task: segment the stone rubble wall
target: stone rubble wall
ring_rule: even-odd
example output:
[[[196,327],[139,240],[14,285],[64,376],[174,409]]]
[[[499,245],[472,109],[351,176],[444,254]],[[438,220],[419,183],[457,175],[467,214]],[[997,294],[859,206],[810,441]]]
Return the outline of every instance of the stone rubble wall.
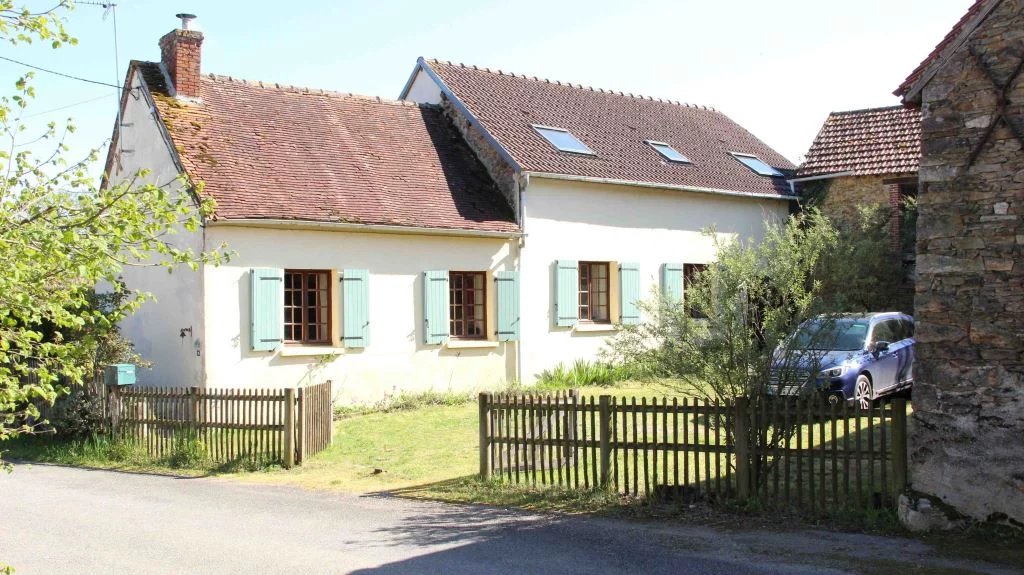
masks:
[[[968,516],[1024,525],[1024,257],[1024,148],[1006,124],[998,124],[973,166],[967,167],[968,157],[1000,110],[996,90],[969,50],[971,44],[1004,84],[1024,54],[1024,0],[1004,0],[926,86],[922,94],[923,123],[916,266],[915,315],[918,324],[911,440],[911,477],[913,490],[935,495]],[[1013,80],[1006,113],[1024,131],[1024,76]]]

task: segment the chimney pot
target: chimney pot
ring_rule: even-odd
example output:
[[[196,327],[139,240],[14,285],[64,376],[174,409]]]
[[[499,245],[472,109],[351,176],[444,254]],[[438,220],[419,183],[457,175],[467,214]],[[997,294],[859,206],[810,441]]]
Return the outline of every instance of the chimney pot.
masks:
[[[188,13],[179,13],[175,16],[181,20],[181,30],[190,30],[192,21],[196,20],[196,15]]]

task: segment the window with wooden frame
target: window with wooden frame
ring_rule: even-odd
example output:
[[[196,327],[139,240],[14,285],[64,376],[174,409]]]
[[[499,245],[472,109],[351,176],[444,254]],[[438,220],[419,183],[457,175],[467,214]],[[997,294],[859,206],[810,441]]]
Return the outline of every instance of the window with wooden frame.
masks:
[[[698,311],[690,308],[687,302],[687,293],[690,289],[698,274],[702,273],[708,268],[708,264],[683,264],[683,299],[684,303],[689,309],[691,317],[696,318],[705,318],[706,316]]]
[[[581,262],[579,264],[579,320],[597,323],[610,323],[609,301],[610,297],[609,292],[610,279],[608,262]]]
[[[486,326],[486,272],[449,271],[449,278],[450,336],[454,338],[469,339],[483,339],[487,337]]]
[[[326,270],[284,270],[284,341],[289,344],[331,344],[331,273]]]

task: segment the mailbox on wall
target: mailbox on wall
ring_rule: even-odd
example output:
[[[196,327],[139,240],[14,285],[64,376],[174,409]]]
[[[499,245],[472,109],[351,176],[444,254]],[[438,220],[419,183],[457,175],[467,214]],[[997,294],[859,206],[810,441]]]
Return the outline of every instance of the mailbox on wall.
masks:
[[[136,366],[133,364],[113,364],[105,366],[105,385],[132,385],[136,383]]]

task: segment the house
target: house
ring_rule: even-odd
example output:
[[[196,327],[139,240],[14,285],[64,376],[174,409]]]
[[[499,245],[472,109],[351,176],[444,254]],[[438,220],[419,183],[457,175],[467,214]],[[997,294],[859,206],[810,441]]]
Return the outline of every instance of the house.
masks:
[[[1024,2],[1020,0],[978,0],[896,92],[908,107],[922,111],[915,317],[917,321],[917,355],[910,459],[912,488],[938,497],[967,516],[1024,525],[1024,277],[1024,224],[1021,219],[1024,203]]]
[[[911,204],[917,197],[921,115],[918,110],[897,106],[884,107],[831,113],[823,124],[792,181],[801,185],[800,193],[804,204],[816,206],[832,218],[851,218],[858,206],[887,206],[889,213],[889,228],[894,248],[901,254],[906,278],[902,308],[909,312],[912,304],[915,251],[915,210]]]
[[[673,298],[683,298],[684,276],[714,259],[713,243],[701,230],[713,225],[722,237],[760,238],[767,222],[785,219],[795,198],[784,178],[794,166],[720,112],[705,108],[421,60],[400,100],[392,101],[199,74],[203,35],[184,25],[161,38],[161,62],[131,62],[106,174],[115,183],[148,167],[150,181],[165,184],[182,175],[205,184],[201,189],[172,184],[175,193],[203,194],[216,200],[216,211],[196,233],[179,230],[175,242],[195,250],[227,243],[235,255],[228,264],[196,270],[126,269],[125,284],[156,295],[121,327],[154,368],[139,375],[143,384],[225,387],[277,387],[331,379],[341,401],[374,401],[403,390],[493,388],[510,380],[532,381],[543,369],[579,358],[592,359],[618,325],[639,321],[636,302],[659,286]]]
[[[713,225],[722,237],[761,238],[766,222],[785,220],[796,200],[784,176],[790,175],[794,165],[718,110],[447,62],[419,59],[399,98],[441,106],[452,119],[514,209],[523,235],[519,264],[522,284],[521,317],[521,379],[530,382],[542,371],[560,362],[595,358],[617,325],[639,321],[634,299],[649,297],[655,287],[674,297],[682,297],[685,275],[715,259],[713,241],[700,232]]]

